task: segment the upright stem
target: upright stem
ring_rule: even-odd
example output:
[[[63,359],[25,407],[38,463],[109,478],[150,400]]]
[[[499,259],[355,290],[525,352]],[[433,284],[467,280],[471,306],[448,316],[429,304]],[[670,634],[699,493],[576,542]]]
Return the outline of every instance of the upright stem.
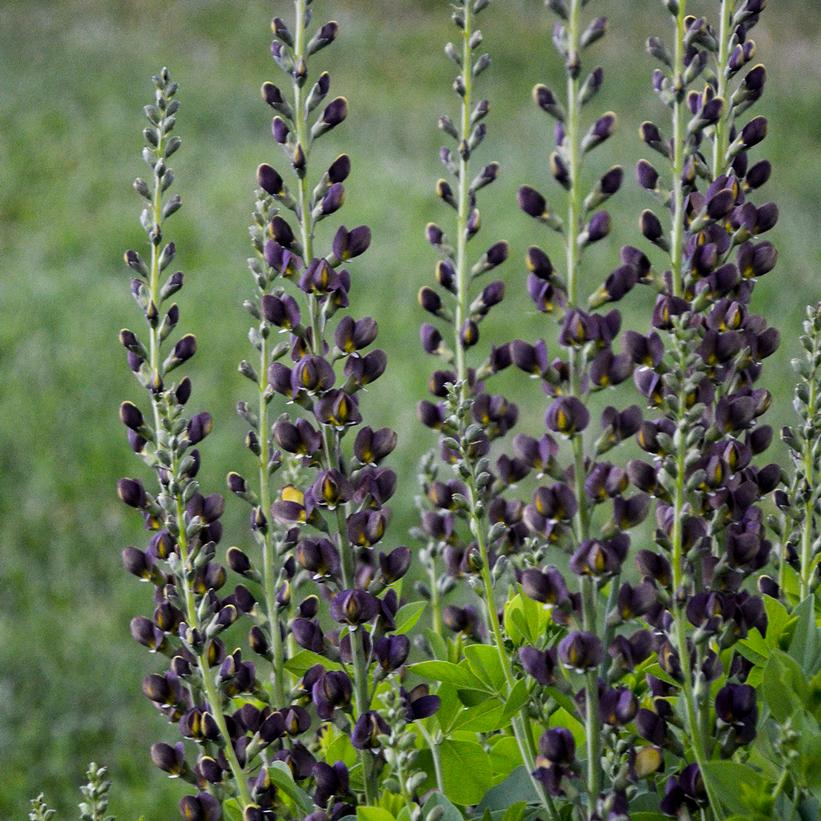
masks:
[[[729,56],[730,34],[730,29],[734,0],[721,0],[719,32],[719,47],[716,71],[717,83],[716,94],[726,102],[727,96],[727,64]],[[729,107],[725,105],[724,111],[716,124],[715,129],[713,148],[712,175],[714,179],[724,173],[727,144],[727,136],[730,124],[728,120],[730,113]]]
[[[367,662],[365,658],[362,634],[363,627],[349,632],[354,676],[354,699],[357,718],[369,709],[369,703]],[[298,196],[299,222],[304,261],[307,266],[314,257],[313,241],[314,227],[306,172],[299,176]],[[345,509],[338,506],[336,510],[336,528],[335,539],[340,555],[344,589],[353,588],[355,567],[352,546],[348,540]],[[294,123],[297,142],[305,154],[305,168],[309,166],[310,146],[308,136],[307,114],[300,81],[294,79],[293,87],[294,101]],[[321,457],[324,469],[341,470],[340,436],[327,425],[321,425],[323,444]],[[314,355],[323,356],[324,326],[320,301],[312,296],[308,296],[311,325],[311,348]],[[305,59],[305,28],[306,0],[294,0],[296,20],[293,54],[295,65],[299,66]],[[376,797],[375,775],[371,754],[366,750],[361,750],[359,755],[363,770],[364,791],[367,804],[371,805]]]
[[[243,810],[253,804],[243,770],[233,748],[222,705],[222,697],[214,685],[212,673],[207,656],[207,649],[197,656],[205,695],[212,715],[218,728],[224,744],[223,750],[237,788]],[[184,507],[182,496],[178,492],[175,496],[177,525],[178,529],[177,540],[180,556],[181,569],[180,576],[183,585],[188,624],[192,626],[198,624],[197,610],[193,591],[189,583],[189,561],[188,542],[185,528]],[[176,475],[177,467],[175,463],[173,471]]]
[[[458,148],[460,155],[458,189],[457,246],[456,270],[457,280],[457,295],[454,325],[457,379],[462,385],[461,392],[463,400],[468,395],[467,370],[465,351],[461,336],[462,326],[467,318],[469,299],[469,277],[467,257],[467,226],[470,212],[469,143],[471,124],[473,51],[470,42],[473,29],[473,12],[471,3],[465,3],[462,51],[462,74],[464,86],[464,93],[462,97],[460,141]]]
[[[805,480],[807,499],[805,505],[801,549],[800,586],[801,599],[803,600],[813,594],[813,576],[815,572],[813,561],[813,541],[815,532],[814,521],[815,514],[813,501],[815,484],[813,451],[815,443],[814,438],[806,437],[803,450]],[[816,415],[817,389],[817,379],[813,372],[809,381],[809,395],[807,405],[809,419],[814,419]]]
[[[478,544],[482,566],[481,573],[486,611],[486,620],[491,631],[509,693],[513,688],[516,681],[512,670],[499,623],[491,573],[484,523],[475,513],[476,501],[475,482],[470,486],[471,517],[472,529]],[[558,820],[558,815],[551,798],[533,774],[535,767],[535,748],[529,728],[529,717],[524,706],[518,716],[513,717],[511,724],[524,765],[527,770],[534,788],[545,810],[552,819]]]
[[[684,131],[686,114],[685,103],[684,69],[686,0],[679,0],[679,9],[676,19],[676,33],[674,49],[673,83],[674,87],[673,118],[673,223],[671,233],[671,267],[673,290],[674,296],[682,296],[684,289],[682,262],[683,264],[684,205],[683,182],[682,178],[685,160],[685,136]]]
[[[442,607],[442,598],[438,582],[436,563],[435,555],[431,555],[428,567],[431,597],[432,621],[432,628],[437,635],[444,636],[444,629]]]
[[[427,730],[422,722],[418,722],[418,726],[423,736],[427,742],[432,756],[437,787],[440,793],[444,795],[445,791],[444,782],[441,765],[441,759],[439,745],[436,740]]]
[[[271,528],[267,527],[263,535],[263,582],[265,602],[271,636],[273,661],[272,680],[275,702],[278,707],[284,707],[286,703],[285,686],[285,655],[283,641],[277,614],[276,588],[279,572],[276,553],[273,548]],[[268,399],[266,395],[268,366],[270,355],[268,338],[264,337],[261,341],[259,379],[259,393],[258,412],[260,437],[260,450],[258,467],[261,507],[266,516],[270,510],[271,502],[269,467],[270,451],[269,438]]]
[[[582,229],[580,172],[582,163],[580,148],[580,121],[581,107],[579,74],[581,0],[571,0],[567,25],[568,47],[566,118],[567,161],[570,186],[567,201],[566,244],[567,310],[575,309],[579,303],[579,287],[578,282],[580,249],[578,239]],[[601,743],[599,715],[598,674],[595,670],[587,673],[585,689],[586,717],[587,788],[592,808],[602,788]],[[581,434],[575,432],[571,438],[574,460],[574,484],[578,507],[575,519],[576,536],[579,543],[589,537],[589,514],[584,486],[585,478],[585,463],[584,444]],[[584,630],[595,634],[597,630],[597,593],[594,580],[586,575],[581,581]],[[581,351],[572,347],[569,362],[571,395],[580,396],[582,391],[582,370]]]
[[[674,502],[674,511],[672,541],[673,611],[678,655],[683,679],[681,691],[685,701],[686,722],[694,756],[698,765],[713,813],[717,819],[724,819],[721,805],[712,787],[704,766],[708,759],[694,695],[693,676],[686,628],[687,620],[686,613],[680,599],[679,592],[684,581],[683,520],[685,504],[685,466],[686,444],[680,426],[676,456],[677,475]],[[682,397],[681,406],[685,406]]]

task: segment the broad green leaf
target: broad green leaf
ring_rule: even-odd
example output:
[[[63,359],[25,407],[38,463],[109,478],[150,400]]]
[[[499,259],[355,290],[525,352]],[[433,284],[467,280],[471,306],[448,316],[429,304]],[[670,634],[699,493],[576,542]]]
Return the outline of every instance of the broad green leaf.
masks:
[[[447,644],[444,638],[432,629],[429,628],[425,630],[425,635],[429,645],[435,658],[441,660],[448,660],[448,649]]]
[[[669,817],[660,812],[648,811],[644,812],[632,813],[630,814],[631,821],[669,821]]]
[[[576,705],[572,698],[558,689],[552,686],[547,686],[545,689],[553,700],[562,708],[567,712],[571,714],[575,713]]]
[[[388,811],[380,807],[361,807],[357,807],[357,821],[394,821],[394,816]]]
[[[661,667],[658,663],[654,663],[646,669],[647,673],[672,686],[679,688],[680,684],[665,671]]]
[[[477,809],[480,814],[488,811],[505,810],[512,805],[520,801],[529,802],[538,802],[538,798],[527,770],[520,765],[501,783],[493,787],[484,794]]]
[[[458,697],[456,690],[452,685],[446,684],[441,684],[437,691],[440,701],[440,706],[435,715],[434,719],[438,724],[444,736],[449,735],[454,723],[462,711],[463,707]]]
[[[795,612],[797,620],[789,648],[789,655],[801,665],[802,670],[811,675],[816,672],[819,638],[819,631],[816,621],[814,608],[815,604],[814,597],[808,597],[798,607]]]
[[[748,814],[751,809],[755,812],[756,804],[760,801],[760,797],[768,785],[761,775],[749,767],[739,763],[730,761],[709,761],[704,763],[704,777],[708,780],[718,797],[732,813]]]
[[[494,773],[494,780],[498,782],[505,779],[518,767],[522,765],[521,753],[515,738],[505,734],[505,736],[496,736],[490,750],[490,758]]]
[[[312,667],[319,664],[329,670],[341,670],[342,668],[340,664],[309,650],[302,649],[285,662],[285,668],[290,672],[297,676],[301,676]]]
[[[400,608],[395,617],[395,621],[396,627],[394,631],[397,635],[407,633],[416,625],[427,606],[425,601],[408,603]]]
[[[518,801],[510,806],[504,813],[502,817],[502,821],[521,821],[524,817],[527,807],[527,803],[524,801]]]
[[[487,753],[477,742],[449,739],[445,739],[440,746],[440,755],[445,793],[455,804],[468,805],[478,803],[484,794],[487,786],[492,781],[492,767]]]
[[[447,797],[437,792],[433,792],[424,804],[422,811],[422,817],[426,818],[430,811],[437,807],[441,807],[443,811],[440,821],[463,821],[463,816],[456,806],[449,801]]]
[[[309,795],[300,787],[295,783],[290,769],[286,763],[281,761],[274,761],[268,766],[269,775],[272,782],[279,790],[290,798],[303,814],[307,814],[311,812],[313,808],[313,802]]]
[[[772,647],[778,647],[780,638],[791,619],[791,615],[785,606],[778,599],[765,595],[762,597],[767,616],[766,639],[767,644]],[[757,629],[753,631],[760,635]]]
[[[765,669],[761,687],[766,702],[777,721],[783,722],[804,705],[807,697],[807,683],[800,665],[794,658],[779,650],[773,649],[769,660]]]
[[[507,699],[504,706],[503,720],[508,720],[524,706],[529,701],[529,694],[526,681],[523,679],[519,679],[514,686]]]
[[[459,688],[474,689],[481,689],[481,684],[465,665],[457,665],[450,662],[437,660],[430,660],[415,663],[407,667],[409,671],[426,679],[451,684]]]
[[[356,761],[357,756],[356,751],[350,741],[350,737],[339,730],[332,724],[328,724],[328,729],[322,736],[320,747],[323,753],[324,760],[330,764],[334,764],[338,761],[342,761],[346,766],[351,767]]]
[[[763,637],[757,629],[750,631],[746,638],[739,641],[736,646],[742,656],[757,666],[764,667],[767,663],[772,645]]]
[[[392,816],[397,817],[406,803],[400,794],[387,790],[382,790],[377,801],[380,808],[386,811]]]
[[[474,675],[488,686],[492,690],[497,693],[504,693],[506,688],[505,674],[499,656],[498,649],[494,646],[479,644],[474,644],[465,647],[464,654]]]
[[[496,699],[496,696],[487,690],[483,689],[467,688],[460,688],[457,692],[461,702],[467,706],[474,706],[481,704],[490,699]]]
[[[223,804],[223,813],[226,821],[243,821],[243,812],[237,799],[232,798],[227,800]]]
[[[502,714],[503,710],[503,705],[497,698],[487,698],[477,705],[461,709],[451,724],[451,730],[469,730],[475,732],[490,732],[504,726]]]
[[[511,598],[505,606],[503,616],[503,625],[507,634],[517,646],[527,643],[533,644],[539,641],[544,634],[549,618],[548,610],[544,605],[519,593]]]

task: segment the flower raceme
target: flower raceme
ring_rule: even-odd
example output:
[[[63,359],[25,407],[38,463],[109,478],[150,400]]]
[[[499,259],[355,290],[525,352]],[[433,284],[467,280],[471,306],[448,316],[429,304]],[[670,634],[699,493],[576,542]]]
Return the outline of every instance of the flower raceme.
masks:
[[[341,32],[338,23],[313,21],[321,2],[295,0],[291,19],[274,18],[271,54],[281,79],[261,86],[279,159],[258,166],[251,229],[248,355],[238,372],[254,386],[236,407],[246,426],[247,465],[227,475],[228,490],[248,506],[248,535],[222,554],[224,498],[199,487],[201,452],[215,422],[193,406],[191,379],[180,375],[198,350],[194,334],[180,333],[182,276],[166,225],[183,203],[171,193],[179,90],[165,69],[156,76],[144,134],[148,180],[135,180],[149,249],[124,255],[145,327],[119,336],[145,399],[119,408],[129,445],[153,476],[121,479],[117,494],[144,519],[148,544],[123,550],[125,569],[152,588],[149,614],[132,619],[130,635],[162,662],[143,678],[142,691],[170,727],[150,751],[152,764],[187,787],[178,807],[183,818],[402,821],[561,819],[811,817],[815,788],[802,739],[818,735],[809,682],[817,678],[818,449],[821,325],[818,308],[808,310],[795,404],[800,422],[781,432],[795,467],[791,474],[763,458],[775,437],[765,418],[772,402],[763,362],[779,348],[779,334],[757,310],[756,285],[777,266],[776,247],[763,237],[778,222],[778,208],[760,197],[772,170],[758,155],[769,130],[765,118],[746,113],[763,97],[767,78],[751,36],[767,4],[761,0],[720,0],[716,22],[688,14],[686,0],[663,0],[673,22],[672,41],[650,37],[654,92],[669,114],[669,124],[642,123],[640,140],[660,158],[638,162],[635,180],[658,204],[640,214],[637,242],[623,247],[609,274],[593,269],[589,252],[615,229],[609,210],[626,178],[621,166],[600,161],[618,124],[615,112],[592,108],[606,92],[604,67],[586,65],[608,27],[604,16],[588,16],[589,0],[548,0],[564,91],[537,84],[532,100],[552,124],[553,145],[545,167],[555,192],[520,186],[517,206],[547,237],[525,250],[524,290],[544,324],[543,338],[490,340],[485,321],[512,289],[506,270],[508,242],[476,245],[501,166],[481,157],[493,109],[477,92],[490,63],[478,23],[504,27],[503,5],[484,0],[457,0],[450,9],[456,35],[444,52],[456,68],[457,114],[439,117],[445,175],[434,188],[451,220],[424,229],[437,254],[435,282],[420,289],[422,349],[439,361],[417,416],[439,439],[419,468],[418,569],[409,548],[390,540],[391,505],[408,499],[402,480],[386,463],[398,444],[395,431],[366,423],[366,391],[387,372],[377,319],[356,313],[371,229],[339,224],[353,163],[346,153],[321,163],[318,154],[356,113],[317,64]],[[507,370],[506,391],[539,408],[540,429],[517,433],[519,406],[488,386]],[[103,820],[108,785],[96,769],[86,816]],[[645,323],[632,328],[615,303],[640,305],[642,292],[653,294]],[[52,811],[38,798],[30,817],[47,819]]]

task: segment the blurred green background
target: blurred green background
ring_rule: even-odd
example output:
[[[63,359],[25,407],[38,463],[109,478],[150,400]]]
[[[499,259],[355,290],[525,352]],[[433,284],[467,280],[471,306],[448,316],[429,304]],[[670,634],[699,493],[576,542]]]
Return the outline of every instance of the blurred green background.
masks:
[[[251,283],[244,265],[254,168],[263,159],[283,166],[257,87],[278,74],[268,56],[270,15],[292,13],[290,2],[205,0],[2,0],[0,18],[0,517],[0,818],[24,818],[27,797],[44,789],[64,815],[76,801],[75,789],[90,757],[110,765],[115,783],[112,809],[122,819],[172,817],[180,789],[148,764],[148,745],[170,733],[140,693],[140,679],[155,663],[128,636],[129,618],[149,611],[148,591],[120,570],[120,548],[143,539],[138,521],[115,499],[115,479],[142,469],[128,449],[116,415],[119,401],[139,396],[115,337],[121,326],[140,326],[120,254],[143,241],[131,179],[144,171],[139,158],[142,105],[151,98],[150,75],[166,63],[181,85],[179,128],[185,144],[173,162],[186,207],[169,226],[186,279],[181,327],[198,333],[202,349],[191,370],[195,386],[194,408],[209,408],[218,423],[204,450],[203,486],[220,489],[227,469],[249,466],[233,404],[249,392],[235,365],[247,352],[247,318],[239,306]],[[366,419],[398,428],[401,446],[392,461],[401,477],[392,538],[401,542],[413,521],[414,464],[432,440],[413,420],[431,363],[418,352],[416,290],[431,278],[433,254],[422,238],[426,221],[452,218],[432,194],[438,174],[436,115],[456,108],[450,85],[454,71],[441,49],[453,35],[446,0],[316,0],[316,16],[340,19],[341,39],[311,64],[331,71],[334,91],[350,98],[351,117],[316,153],[323,159],[347,149],[355,162],[343,219],[372,225],[375,245],[355,267],[354,311],[377,316],[392,367],[366,398]],[[765,195],[779,202],[782,217],[774,234],[781,261],[756,292],[756,303],[783,332],[782,350],[767,365],[767,384],[776,397],[771,424],[790,419],[791,370],[803,305],[821,296],[817,281],[821,267],[821,63],[817,53],[821,20],[815,0],[772,2],[754,36],[771,75],[761,111],[772,119],[764,150],[776,169]],[[517,211],[514,190],[525,181],[554,192],[545,177],[550,125],[529,101],[533,82],[560,83],[560,69],[549,42],[552,19],[538,0],[499,0],[481,20],[494,64],[479,85],[493,103],[488,140],[477,157],[502,162],[503,178],[484,198],[482,244],[505,237],[512,242],[512,261],[504,268],[509,297],[488,324],[487,336],[551,337],[555,329],[532,310],[523,290],[522,255],[528,243],[538,242],[558,254],[556,239]],[[614,0],[592,4],[587,12],[610,14],[610,34],[588,57],[606,67],[606,84],[589,115],[611,108],[621,116],[620,134],[591,158],[592,171],[619,161],[628,171],[611,238],[589,255],[582,287],[592,290],[614,265],[619,244],[637,241],[637,213],[651,204],[633,181],[632,166],[645,152],[636,135],[640,120],[666,117],[648,86],[654,62],[642,50],[646,35],[670,31],[658,0]],[[527,382],[513,388],[532,432],[540,425],[542,398]],[[652,295],[642,290],[623,303],[627,327],[645,328]],[[247,543],[242,503],[230,499],[225,543]],[[717,3],[695,0],[692,12],[714,14]]]

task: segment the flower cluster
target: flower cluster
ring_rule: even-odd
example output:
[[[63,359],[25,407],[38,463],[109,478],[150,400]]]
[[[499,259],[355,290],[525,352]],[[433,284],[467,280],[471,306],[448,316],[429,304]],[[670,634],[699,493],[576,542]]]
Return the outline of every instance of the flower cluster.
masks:
[[[585,729],[586,769],[577,766],[573,737],[551,729],[542,737],[539,776],[549,793],[562,797],[581,778],[589,817],[620,817],[628,803],[627,792],[639,779],[655,772],[661,764],[661,755],[640,755],[627,728],[635,719],[640,705],[632,680],[634,668],[648,658],[652,649],[650,635],[634,625],[654,603],[650,585],[620,581],[632,542],[627,532],[643,523],[650,510],[650,496],[632,488],[625,468],[602,457],[638,433],[644,420],[639,406],[605,407],[592,443],[587,438],[592,419],[588,407],[594,394],[612,390],[628,380],[636,367],[621,332],[621,313],[611,305],[625,297],[637,285],[654,283],[650,261],[642,251],[628,245],[621,250],[620,264],[586,300],[580,288],[585,250],[608,236],[612,219],[602,205],[618,192],[624,178],[619,165],[598,172],[588,184],[584,172],[593,152],[610,138],[617,124],[614,112],[597,115],[585,129],[582,112],[598,95],[605,81],[602,67],[583,71],[582,55],[606,33],[606,18],[596,17],[584,26],[580,3],[551,4],[558,17],[553,40],[565,67],[567,93],[563,100],[544,84],[534,87],[534,101],[555,123],[555,148],[550,157],[550,173],[565,193],[566,208],[555,210],[541,193],[529,186],[520,187],[518,198],[522,211],[561,235],[564,254],[562,273],[540,246],[527,249],[528,293],[538,310],[558,320],[558,351],[551,359],[545,341],[513,343],[515,365],[540,379],[549,403],[545,414],[546,434],[521,441],[522,457],[539,466],[540,479],[553,481],[535,488],[523,517],[540,555],[549,556],[557,547],[569,552],[567,576],[554,563],[520,572],[522,593],[552,609],[552,620],[564,630],[563,638],[520,649],[520,660],[526,673],[542,685],[557,686],[573,698]],[[547,717],[551,709],[551,696],[544,692],[536,701],[535,715]],[[566,442],[567,462],[560,443]],[[560,669],[571,673],[563,681]]]
[[[132,448],[155,473],[158,489],[154,494],[138,479],[122,479],[117,486],[121,501],[140,512],[151,535],[147,548],[127,547],[122,553],[126,570],[154,587],[153,616],[136,616],[130,624],[133,638],[169,663],[167,669],[144,677],[142,691],[169,723],[175,724],[183,738],[194,740],[199,752],[193,767],[186,763],[183,742],[154,744],[151,758],[163,769],[199,787],[228,780],[246,806],[252,803],[244,772],[249,737],[229,713],[233,695],[255,691],[255,665],[243,660],[239,651],[229,653],[219,635],[253,607],[254,597],[241,585],[227,592],[227,569],[215,560],[222,533],[223,496],[202,493],[197,478],[201,459],[198,445],[212,430],[212,420],[207,411],[185,416],[193,388],[188,376],[172,382],[172,373],[196,354],[196,338],[191,334],[182,335],[164,355],[163,350],[180,319],[179,305],[168,300],[184,286],[182,272],[167,273],[176,253],[174,244],[165,239],[165,223],[181,206],[180,196],[166,197],[175,177],[167,162],[180,146],[180,137],[172,136],[178,112],[177,87],[165,69],[154,78],[156,98],[144,110],[149,123],[143,133],[147,143],[142,154],[151,172],[150,182],[137,178],[133,187],[146,203],[140,219],[148,238],[150,254],[146,260],[137,251],[128,251],[124,257],[133,274],[131,291],[146,319],[147,339],[128,329],[119,334],[130,368],[148,395],[148,417],[132,402],[123,403],[119,412]],[[220,801],[209,792],[202,791],[182,799],[181,811],[185,817],[211,818]]]
[[[515,481],[519,465],[505,457],[498,465],[498,476],[490,470],[487,458],[492,442],[505,436],[517,421],[518,407],[503,396],[486,391],[486,380],[511,364],[509,345],[491,346],[482,360],[470,361],[479,344],[481,323],[504,298],[504,281],[495,280],[478,289],[478,283],[507,260],[508,243],[498,240],[472,260],[470,245],[482,228],[477,194],[496,180],[501,170],[495,161],[477,167],[474,156],[486,137],[490,101],[476,97],[476,80],[490,66],[490,55],[477,52],[484,38],[476,23],[488,2],[467,0],[456,5],[451,16],[459,34],[459,45],[449,42],[444,52],[460,71],[452,85],[461,105],[457,119],[442,115],[437,122],[450,143],[440,149],[440,158],[450,178],[437,181],[436,194],[456,214],[452,241],[443,228],[431,222],[426,228],[426,238],[440,255],[436,265],[437,287],[423,286],[419,293],[419,302],[435,321],[422,324],[421,337],[423,351],[440,359],[444,367],[431,375],[428,386],[433,399],[419,402],[418,415],[423,425],[441,433],[439,457],[457,473],[454,479],[442,478],[434,457],[426,458],[420,478],[424,494],[419,535],[427,544],[422,556],[430,577],[430,586],[421,590],[432,602],[434,629],[442,635],[444,626],[457,633],[478,636],[481,630],[475,610],[443,604],[441,599],[454,588],[458,577],[474,578],[494,560],[497,546],[489,544],[487,532],[492,522],[506,519],[507,509],[499,491],[505,482]],[[440,559],[446,572],[439,575]]]
[[[769,162],[752,160],[753,149],[766,137],[767,121],[759,116],[744,123],[741,116],[762,96],[766,74],[762,65],[749,66],[756,48],[750,37],[763,3],[722,2],[720,27],[716,31],[702,18],[687,17],[682,3],[671,9],[677,32],[672,55],[653,37],[647,47],[667,67],[654,74],[654,89],[671,111],[673,135],[669,144],[658,138],[662,130],[652,123],[642,124],[642,139],[672,164],[669,189],[649,162],[640,161],[636,176],[672,213],[669,237],[652,224],[661,221],[650,211],[641,216],[643,236],[669,253],[670,265],[656,300],[649,334],[631,336],[631,352],[636,364],[635,383],[653,414],[639,433],[639,444],[650,457],[629,463],[630,481],[656,499],[656,542],[659,550],[651,560],[670,568],[663,579],[649,575],[662,603],[648,620],[654,629],[659,663],[684,703],[689,741],[680,756],[695,759],[666,784],[665,812],[709,802],[716,806],[713,781],[704,768],[716,749],[727,757],[756,734],[756,695],[745,681],[752,665],[742,653],[729,651],[754,628],[766,635],[767,618],[762,600],[748,591],[743,582],[768,564],[771,549],[760,504],[781,482],[779,466],[756,464],[772,440],[772,428],[760,421],[772,401],[768,391],[757,386],[764,360],[778,348],[780,334],[750,308],[756,280],[772,271],[777,255],[771,244],[758,238],[776,224],[779,209],[772,203],[754,204],[755,194],[770,176]],[[663,710],[655,714],[667,723]]]
[[[458,117],[438,119],[449,142],[439,153],[447,172],[435,191],[454,216],[452,229],[429,224],[425,236],[438,252],[435,286],[422,286],[418,302],[433,318],[421,327],[422,348],[441,362],[417,415],[440,439],[420,469],[421,602],[403,602],[403,585],[414,578],[411,550],[386,537],[399,478],[385,463],[398,444],[395,431],[365,425],[361,397],[387,369],[376,320],[353,311],[354,269],[372,241],[368,226],[328,225],[343,206],[352,161],[345,153],[318,165],[316,144],[347,119],[348,102],[330,94],[330,75],[314,72],[315,56],[338,38],[338,23],[313,24],[313,0],[294,0],[294,19],[274,18],[271,54],[285,81],[261,87],[284,160],[259,166],[251,235],[250,355],[238,370],[253,386],[252,400],[239,402],[252,469],[227,475],[228,489],[249,507],[250,538],[218,559],[225,501],[199,488],[200,444],[213,428],[209,413],[190,413],[191,381],[173,373],[197,353],[194,335],[176,333],[181,309],[170,299],[183,288],[165,223],[181,207],[168,161],[176,151],[177,87],[165,69],[157,76],[144,134],[149,180],[136,179],[149,253],[126,252],[132,294],[146,319],[146,330],[120,332],[130,369],[146,392],[143,408],[126,401],[119,412],[131,446],[156,479],[122,478],[118,496],[142,515],[149,543],[122,551],[125,568],[152,588],[151,615],[132,619],[131,636],[163,661],[141,686],[174,733],[150,748],[155,766],[192,787],[180,800],[181,817],[194,820],[455,821],[462,819],[624,821],[633,815],[701,819],[809,817],[817,808],[812,739],[817,738],[819,507],[821,399],[821,307],[808,309],[794,403],[800,422],[781,431],[793,462],[792,475],[763,459],[775,435],[764,419],[773,398],[761,382],[764,361],[779,348],[779,333],[754,311],[755,284],[776,266],[777,252],[762,236],[777,224],[778,208],[758,197],[772,170],[756,153],[767,132],[766,119],[746,114],[763,95],[766,78],[751,37],[765,0],[720,0],[718,26],[687,13],[686,0],[663,0],[675,26],[671,47],[651,36],[647,51],[659,61],[652,87],[670,113],[670,127],[643,122],[640,137],[662,160],[638,162],[636,179],[659,203],[639,216],[640,233],[653,248],[623,247],[611,273],[593,272],[589,249],[610,235],[609,201],[623,185],[622,167],[596,164],[617,124],[614,112],[587,115],[604,86],[604,70],[586,67],[587,54],[607,31],[606,17],[585,18],[588,0],[547,0],[556,18],[552,41],[564,65],[564,93],[537,84],[533,101],[554,123],[549,166],[558,194],[520,186],[517,205],[549,231],[547,240],[526,250],[527,294],[555,337],[487,344],[484,320],[505,295],[503,280],[483,281],[509,257],[504,240],[471,252],[482,225],[478,195],[499,177],[498,163],[476,163],[491,105],[476,95],[477,80],[490,64],[477,23],[490,0],[455,0],[451,14],[459,36],[444,51],[457,68]],[[506,438],[518,421],[518,406],[486,385],[507,367],[543,389],[544,428]],[[108,821],[105,772],[92,766],[81,812],[91,821]],[[625,329],[616,302],[653,297],[648,327]],[[54,816],[41,798],[31,803],[31,819]]]

